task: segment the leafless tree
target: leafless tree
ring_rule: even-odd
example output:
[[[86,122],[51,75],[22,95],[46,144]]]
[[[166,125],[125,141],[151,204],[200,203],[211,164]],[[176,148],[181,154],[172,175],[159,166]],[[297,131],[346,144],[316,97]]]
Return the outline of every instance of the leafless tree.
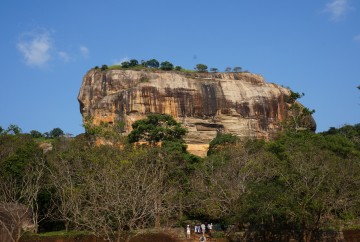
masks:
[[[30,166],[26,169],[25,174],[20,181],[10,176],[4,177],[6,176],[0,177],[0,226],[4,232],[5,231],[12,242],[16,242],[19,241],[24,232],[30,230],[36,233],[39,220],[39,209],[37,201],[38,196],[41,186],[41,182],[44,172],[44,160],[40,157],[33,166]]]
[[[161,219],[172,213],[173,205],[173,186],[165,180],[168,172],[166,162],[162,161],[160,155],[150,154],[146,151],[137,150],[131,154],[124,151],[120,151],[115,147],[102,147],[93,149],[114,149],[117,153],[114,158],[103,155],[93,160],[74,159],[70,161],[66,159],[58,159],[52,167],[51,173],[54,180],[53,184],[57,191],[56,200],[61,220],[78,228],[88,230],[108,241],[119,241],[124,236],[124,232],[132,233],[137,230],[153,226],[154,222],[159,224]]]
[[[244,148],[243,144],[237,144],[221,151],[220,153],[209,158],[204,164],[202,168],[197,170],[192,179],[192,187],[196,187],[195,201],[191,201],[193,205],[200,206],[210,216],[214,218],[218,218],[226,216],[233,216],[239,211],[239,200],[246,191],[246,182],[255,176],[255,170],[248,165],[256,161],[257,159],[256,155],[249,154],[249,151]]]

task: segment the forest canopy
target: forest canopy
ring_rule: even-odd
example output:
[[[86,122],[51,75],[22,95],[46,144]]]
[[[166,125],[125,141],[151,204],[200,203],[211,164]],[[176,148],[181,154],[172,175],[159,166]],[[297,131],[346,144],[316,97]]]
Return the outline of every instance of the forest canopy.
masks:
[[[134,124],[135,134],[127,139],[115,128],[103,127],[106,131],[89,132],[73,138],[60,135],[51,140],[52,149],[45,152],[40,148],[44,139],[35,135],[22,133],[20,128],[13,132],[7,132],[2,127],[0,137],[0,214],[8,214],[0,217],[0,225],[9,228],[20,226],[25,218],[30,219],[35,232],[62,230],[86,231],[110,241],[119,241],[124,234],[142,229],[184,225],[193,221],[213,221],[239,231],[245,229],[254,236],[277,238],[284,233],[302,241],[313,241],[324,228],[353,228],[359,222],[360,206],[360,125],[349,125],[318,134],[307,131],[285,131],[272,141],[254,140],[242,140],[227,134],[219,134],[211,144],[211,151],[208,157],[202,159],[187,153],[182,137],[186,132],[171,117],[152,115]],[[113,145],[96,145],[94,136],[99,137],[104,133],[112,139]],[[150,143],[160,141],[169,142],[164,146],[155,145],[134,146],[128,143],[144,139]],[[19,241],[25,230],[7,229],[13,241]],[[12,209],[15,202],[24,209]]]

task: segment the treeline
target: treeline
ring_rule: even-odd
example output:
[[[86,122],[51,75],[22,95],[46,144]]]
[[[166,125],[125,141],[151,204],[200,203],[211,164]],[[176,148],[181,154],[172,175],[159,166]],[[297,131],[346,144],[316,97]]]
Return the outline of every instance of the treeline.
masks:
[[[40,138],[51,139],[65,136],[70,137],[73,135],[69,134],[65,134],[63,130],[59,128],[55,128],[47,132],[42,133],[36,130],[31,130],[29,133],[32,138]],[[10,124],[7,129],[5,129],[0,126],[0,135],[3,134],[16,134],[14,135],[20,134],[22,133],[22,129],[17,125],[13,124]]]
[[[140,69],[144,68],[157,69],[168,71],[174,70],[177,71],[190,71],[185,69],[180,66],[176,66],[172,63],[168,61],[159,62],[158,60],[154,59],[147,60],[147,61],[143,60],[139,61],[135,59],[131,59],[131,60],[120,63],[120,65],[114,65],[109,67],[109,66],[104,64],[100,67],[95,65],[94,69],[100,69],[104,71],[104,70],[111,69]],[[198,64],[193,68],[197,72],[208,72],[208,66],[204,64]],[[237,66],[232,68],[230,67],[226,67],[224,71],[226,72],[249,72],[245,70],[243,71],[242,67]],[[215,73],[219,72],[219,69],[211,66],[210,71]]]
[[[268,142],[260,140],[241,140],[229,134],[219,134],[210,144],[209,156],[203,159],[188,154],[182,138],[186,131],[168,115],[151,115],[146,119],[136,122],[128,139],[118,134],[116,126],[95,127],[90,124],[86,126],[86,133],[73,138],[60,137],[54,140],[52,150],[44,153],[31,135],[19,133],[1,133],[0,138],[0,225],[7,228],[14,242],[24,233],[16,229],[28,218],[34,226],[34,231],[39,232],[61,230],[85,230],[110,241],[120,241],[120,237],[143,228],[182,226],[195,220],[214,222],[224,225],[231,225],[235,231],[247,231],[244,236],[249,236],[256,241],[278,241],[286,235],[301,241],[314,241],[323,229],[346,227],[354,227],[359,218],[360,208],[360,125],[348,126],[318,134],[305,131],[288,131],[280,134],[275,140]],[[96,141],[105,135],[112,145],[95,145]],[[149,145],[133,145],[140,140],[145,140]],[[156,145],[161,140],[162,146]]]

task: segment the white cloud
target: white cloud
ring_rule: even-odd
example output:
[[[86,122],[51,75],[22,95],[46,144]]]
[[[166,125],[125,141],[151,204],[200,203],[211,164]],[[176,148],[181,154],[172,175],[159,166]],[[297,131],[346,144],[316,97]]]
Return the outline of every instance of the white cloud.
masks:
[[[89,49],[85,46],[80,46],[80,52],[83,57],[86,58],[89,56]]]
[[[63,51],[59,51],[58,54],[60,58],[61,59],[65,62],[67,62],[71,59],[70,58],[69,54]]]
[[[52,47],[52,42],[51,37],[49,32],[45,30],[35,30],[35,31],[24,33],[22,34],[20,39],[17,44],[18,49],[24,57],[26,64],[33,66],[43,67],[50,59],[50,51]]]
[[[350,8],[348,0],[330,0],[332,1],[327,4],[326,5],[324,11],[329,13],[331,15],[331,19],[335,21],[337,21],[344,17]]]

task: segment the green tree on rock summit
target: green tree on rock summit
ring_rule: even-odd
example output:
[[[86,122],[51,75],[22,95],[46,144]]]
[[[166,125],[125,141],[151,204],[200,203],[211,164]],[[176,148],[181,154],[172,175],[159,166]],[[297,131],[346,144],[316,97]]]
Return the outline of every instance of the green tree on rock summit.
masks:
[[[195,70],[197,70],[199,72],[207,72],[208,67],[206,65],[202,64],[197,64],[195,68]]]
[[[174,67],[173,64],[168,61],[165,61],[160,64],[160,69],[165,70],[173,70]]]

